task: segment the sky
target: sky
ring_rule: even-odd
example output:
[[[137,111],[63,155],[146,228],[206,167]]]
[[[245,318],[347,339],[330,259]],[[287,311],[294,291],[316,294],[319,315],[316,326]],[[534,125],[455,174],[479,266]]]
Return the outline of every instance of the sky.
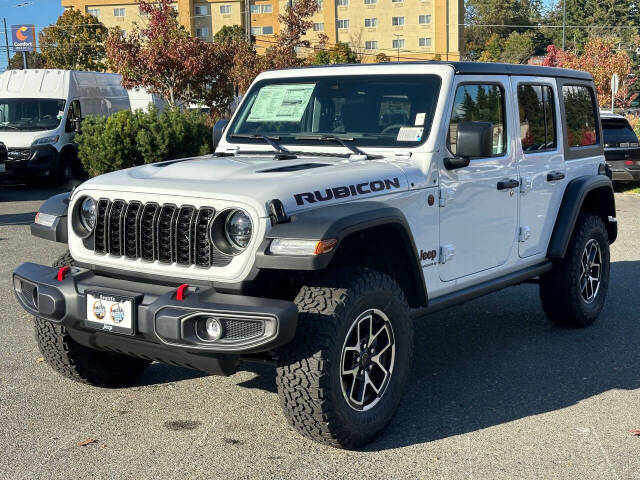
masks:
[[[0,0],[0,19],[5,18],[10,42],[11,38],[11,25],[16,24],[34,24],[36,28],[36,36],[42,28],[56,21],[58,17],[63,11],[60,0]],[[0,72],[5,70],[7,65],[7,58],[6,54],[4,32],[2,23],[0,21],[0,47],[2,47],[0,53]]]

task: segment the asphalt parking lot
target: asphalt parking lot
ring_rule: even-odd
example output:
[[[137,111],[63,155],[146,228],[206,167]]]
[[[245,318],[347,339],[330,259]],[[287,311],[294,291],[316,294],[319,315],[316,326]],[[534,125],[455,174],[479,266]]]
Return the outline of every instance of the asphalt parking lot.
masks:
[[[620,234],[612,249],[611,282],[607,304],[598,324],[579,331],[555,327],[545,319],[535,285],[516,286],[416,322],[416,358],[412,382],[398,415],[382,437],[359,453],[341,451],[311,443],[288,428],[275,394],[275,370],[268,366],[251,366],[226,379],[176,367],[154,363],[130,388],[105,390],[77,384],[56,375],[43,361],[33,338],[31,318],[19,307],[12,292],[10,275],[14,267],[25,260],[50,264],[65,248],[30,236],[28,227],[42,201],[56,192],[12,189],[0,190],[0,479],[124,479],[194,478],[211,479],[301,478],[408,479],[422,478],[469,479],[636,479],[640,471],[640,437],[629,433],[640,425],[640,195],[616,194]]]

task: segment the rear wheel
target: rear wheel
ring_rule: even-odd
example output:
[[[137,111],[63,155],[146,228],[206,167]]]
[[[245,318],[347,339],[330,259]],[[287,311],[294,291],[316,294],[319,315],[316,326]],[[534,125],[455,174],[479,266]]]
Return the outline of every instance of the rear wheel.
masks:
[[[408,305],[403,292],[394,280],[382,273],[360,268],[348,268],[331,272],[322,278],[302,287],[296,299],[299,309],[299,317],[296,338],[280,351],[281,364],[278,368],[277,383],[280,400],[289,423],[299,432],[310,439],[341,448],[355,448],[374,439],[387,425],[399,406],[412,364],[413,352],[413,332]]]
[[[44,358],[51,367],[62,375],[76,381],[102,387],[118,386],[127,384],[145,370],[152,363],[145,360],[118,354],[90,349],[76,342],[65,327],[37,317],[34,321],[36,339],[40,350]],[[54,262],[53,267],[71,266],[75,264],[68,250]]]
[[[553,269],[541,277],[540,292],[543,308],[548,317],[554,322],[560,325],[578,327],[590,325],[597,319],[604,306],[609,282],[610,258],[608,235],[605,224],[599,216],[590,214],[581,214],[576,223],[565,257],[554,265]]]

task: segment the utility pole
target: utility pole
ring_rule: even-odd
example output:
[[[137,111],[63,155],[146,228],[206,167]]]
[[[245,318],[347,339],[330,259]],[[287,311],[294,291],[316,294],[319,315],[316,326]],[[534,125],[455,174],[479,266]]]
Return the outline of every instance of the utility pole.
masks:
[[[25,70],[28,69],[27,59],[26,52],[23,51],[22,53],[23,61],[23,67]]]
[[[6,18],[3,18],[4,24],[4,29],[5,41],[7,60],[8,63],[7,67],[8,67],[10,60],[10,55],[8,39],[7,26],[6,22]]]
[[[562,50],[565,50],[566,34],[566,0],[563,0],[563,14],[562,35]]]

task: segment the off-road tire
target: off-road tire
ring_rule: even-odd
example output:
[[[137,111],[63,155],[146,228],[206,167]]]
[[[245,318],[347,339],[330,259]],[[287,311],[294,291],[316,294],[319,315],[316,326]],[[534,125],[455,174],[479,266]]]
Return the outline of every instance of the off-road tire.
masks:
[[[375,439],[391,420],[399,405],[412,367],[413,355],[413,326],[404,292],[392,278],[377,271],[353,267],[330,271],[302,286],[295,300],[299,310],[297,331],[294,340],[279,351],[280,364],[277,369],[277,387],[282,407],[290,425],[303,435],[315,441],[339,448],[354,449]],[[349,330],[359,314],[369,309],[377,309],[384,312],[392,326],[395,348],[395,363],[385,391],[376,404],[366,411],[355,410],[347,403],[341,387],[340,360]]]
[[[585,327],[595,322],[604,306],[608,288],[610,269],[610,256],[608,235],[605,224],[599,216],[591,214],[580,214],[576,222],[573,233],[564,258],[554,263],[553,269],[541,276],[540,287],[540,295],[543,308],[547,316],[555,323],[562,326],[575,327]],[[581,293],[580,281],[581,271],[581,260],[585,247],[590,240],[594,240],[599,244],[602,260],[601,281],[597,293],[591,303],[587,303]]]
[[[70,335],[65,327],[40,318],[35,316],[34,323],[36,340],[40,351],[48,364],[61,375],[78,382],[104,387],[114,387],[128,384],[150,365],[149,361],[132,357],[90,349],[76,342]],[[54,262],[53,267],[74,266],[74,261],[68,250]]]

